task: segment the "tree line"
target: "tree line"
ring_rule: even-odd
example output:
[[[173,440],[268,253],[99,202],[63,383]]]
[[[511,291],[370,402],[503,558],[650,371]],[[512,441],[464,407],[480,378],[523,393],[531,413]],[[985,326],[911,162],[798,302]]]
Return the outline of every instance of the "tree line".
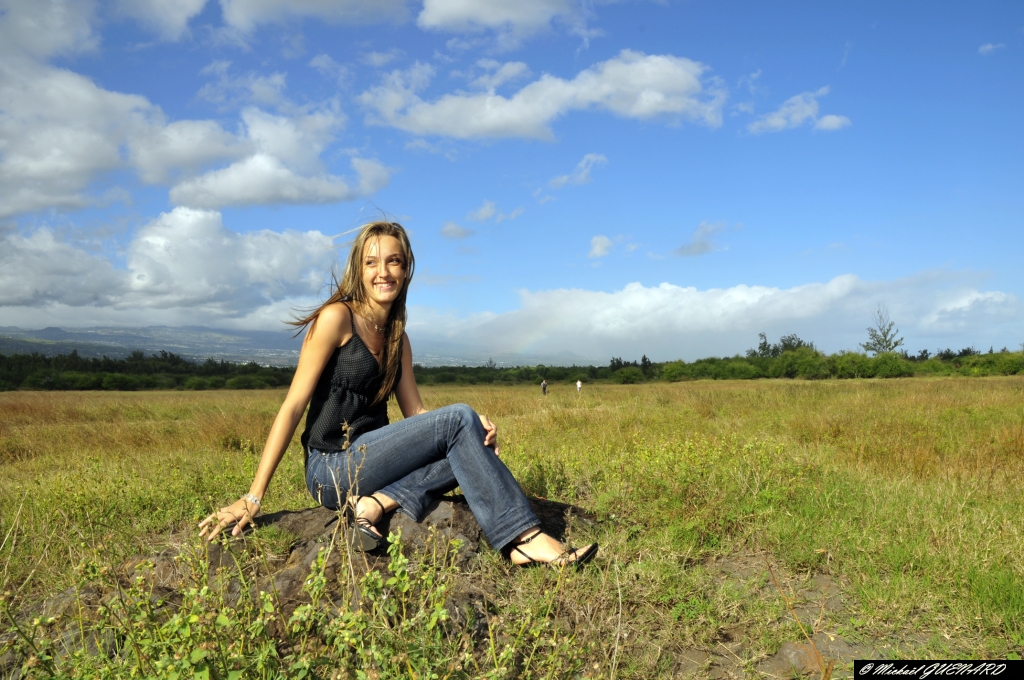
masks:
[[[81,358],[76,349],[70,353],[49,357],[36,353],[28,354],[0,355],[0,390],[26,389],[47,390],[137,390],[170,389],[202,390],[209,389],[256,389],[289,385],[295,368],[262,366],[254,362],[238,363],[208,359],[204,362],[197,362],[166,351],[147,356],[142,351],[134,351],[125,359],[97,358]]]
[[[521,384],[595,382],[630,384],[661,380],[673,382],[706,379],[758,379],[767,378],[814,379],[889,378],[916,376],[953,376],[1024,375],[1024,353],[990,348],[986,354],[970,346],[956,351],[948,348],[911,354],[905,350],[868,353],[843,351],[827,355],[794,334],[784,336],[772,344],[762,332],[758,345],[740,356],[703,358],[695,361],[652,362],[645,354],[638,362],[612,357],[607,366],[529,366],[501,367],[490,361],[481,366],[414,366],[414,373],[420,385],[471,384]],[[289,385],[295,369],[212,360],[198,362],[164,351],[148,356],[138,350],[125,359],[83,359],[74,351],[68,355],[48,357],[35,353],[0,357],[0,390],[28,389],[41,390],[259,389]]]

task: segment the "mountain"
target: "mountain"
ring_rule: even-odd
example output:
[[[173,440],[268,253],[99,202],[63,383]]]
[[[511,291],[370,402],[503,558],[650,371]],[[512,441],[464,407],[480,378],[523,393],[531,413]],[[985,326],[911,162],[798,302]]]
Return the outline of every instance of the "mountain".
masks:
[[[140,328],[99,327],[72,329],[54,327],[32,330],[0,325],[0,354],[16,354],[37,352],[48,356],[67,354],[76,349],[82,358],[101,357],[122,358],[137,350],[150,355],[163,350],[200,361],[210,358],[235,362],[255,361],[260,364],[278,366],[294,366],[297,362],[303,336],[292,337],[293,331],[247,331],[194,327],[177,327],[155,326]],[[414,362],[426,366],[463,365],[481,365],[491,360],[500,366],[538,365],[586,365],[600,362],[568,352],[551,355],[490,353],[455,343],[413,338]]]

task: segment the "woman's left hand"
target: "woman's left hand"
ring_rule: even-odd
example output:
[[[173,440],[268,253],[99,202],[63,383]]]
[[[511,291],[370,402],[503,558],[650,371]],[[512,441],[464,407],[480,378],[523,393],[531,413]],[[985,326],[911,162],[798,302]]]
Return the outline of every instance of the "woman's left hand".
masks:
[[[488,447],[493,447],[495,455],[500,455],[500,450],[497,441],[497,427],[490,419],[483,415],[479,415],[482,426],[486,433],[484,441],[484,445]]]

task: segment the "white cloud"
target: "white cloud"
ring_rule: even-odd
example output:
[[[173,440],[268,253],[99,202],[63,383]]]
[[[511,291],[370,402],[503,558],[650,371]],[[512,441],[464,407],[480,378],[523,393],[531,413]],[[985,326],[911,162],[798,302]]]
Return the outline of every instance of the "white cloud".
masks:
[[[300,175],[272,155],[257,153],[230,166],[184,181],[171,189],[170,198],[174,204],[202,208],[217,208],[234,205],[248,205],[330,203],[351,200],[369,195],[385,187],[391,181],[388,169],[376,160],[353,158],[350,163],[358,176],[358,185],[352,186],[341,177],[324,173],[310,176]]]
[[[148,129],[160,121],[160,110],[143,97],[112,92],[99,88],[89,79],[66,70],[47,67],[20,59],[0,60],[0,185],[0,217],[47,208],[68,209],[82,207],[95,201],[83,193],[96,176],[122,166],[122,146],[128,136]]]
[[[992,44],[994,43],[986,43],[978,47],[978,53],[984,56],[990,55],[991,54],[998,50],[1005,48],[1005,43]]]
[[[217,79],[204,85],[197,93],[197,97],[217,105],[223,110],[229,110],[243,103],[252,103],[271,106],[280,106],[286,103],[284,91],[287,87],[287,78],[285,73],[278,72],[267,75],[252,73],[235,77],[228,73],[231,63],[227,61],[219,60],[213,62],[200,72],[204,75],[214,75]]]
[[[576,185],[581,185],[591,182],[590,171],[595,165],[602,165],[607,163],[607,158],[601,154],[591,153],[586,155],[577,165],[575,171],[569,175],[561,175],[550,180],[548,184],[551,188],[561,188],[567,184]]]
[[[608,237],[601,235],[596,235],[591,240],[591,247],[587,257],[591,258],[595,258],[607,256],[609,253],[613,243]]]
[[[260,24],[284,22],[299,18],[314,18],[332,23],[361,24],[402,21],[408,16],[406,0],[220,0],[225,22],[232,27],[243,32],[249,32]]]
[[[173,173],[195,171],[218,161],[235,159],[251,151],[251,143],[226,131],[215,121],[183,120],[161,126],[150,126],[134,132],[127,140],[131,163],[138,169],[142,181],[153,184],[167,182]]]
[[[520,216],[526,210],[520,206],[508,213],[504,213],[498,212],[496,203],[488,200],[484,200],[483,204],[475,210],[471,211],[467,214],[467,219],[483,222],[493,218],[497,225],[506,220],[513,220]]]
[[[26,236],[15,232],[0,233],[0,309],[11,306],[34,306],[56,302],[74,305],[110,304],[124,294],[125,286],[124,278],[106,258],[88,252],[59,240],[51,230],[42,228]]]
[[[509,220],[509,221],[514,220],[525,212],[525,207],[520,206],[508,213],[499,213],[495,218],[495,223],[499,224],[504,221]]]
[[[492,201],[484,200],[483,204],[477,209],[468,213],[467,218],[474,221],[485,221],[496,215],[496,203]]]
[[[716,234],[723,230],[726,226],[726,222],[709,223],[703,220],[694,232],[690,242],[673,251],[675,254],[683,256],[695,256],[705,254],[715,249],[714,244],[711,239]]]
[[[850,125],[851,123],[850,119],[844,116],[829,114],[818,119],[814,125],[814,129],[830,131],[841,129]]]
[[[818,98],[827,95],[830,88],[826,86],[815,92],[805,92],[787,99],[779,109],[763,116],[746,127],[748,131],[755,134],[766,132],[777,132],[787,129],[799,127],[809,122],[813,122],[815,129],[830,131],[838,130],[851,124],[850,118],[831,114],[818,118],[819,107]]]
[[[403,52],[395,47],[385,52],[372,51],[361,55],[360,60],[363,64],[379,68],[386,65],[403,54]]]
[[[13,232],[0,235],[0,305],[7,323],[21,315],[18,309],[34,311],[34,319],[46,318],[51,310],[58,310],[65,323],[74,318],[86,325],[96,325],[98,319],[120,324],[139,325],[150,322],[209,323],[244,316],[283,301],[311,298],[325,282],[337,257],[332,238],[317,231],[279,233],[266,230],[240,234],[225,228],[218,212],[176,208],[141,227],[127,247],[126,268],[115,268],[106,256],[91,253],[59,239],[47,228],[25,235]]]
[[[450,239],[463,239],[475,233],[475,231],[470,229],[465,228],[452,221],[448,221],[443,226],[440,232],[443,237]]]
[[[351,74],[349,68],[337,62],[327,54],[320,54],[315,57],[309,62],[309,66],[314,68],[325,76],[335,79],[339,85],[343,84]]]
[[[407,71],[396,70],[385,76],[382,83],[359,96],[358,101],[371,112],[366,119],[367,124],[388,125],[419,135],[438,135],[464,139],[514,137],[553,139],[550,124],[572,110],[602,109],[623,117],[643,120],[659,118],[700,122],[716,128],[721,122],[721,108],[725,98],[724,90],[712,79],[702,83],[701,77],[708,68],[697,62],[669,55],[649,55],[624,49],[618,56],[583,71],[570,81],[545,74],[508,98],[490,92],[447,94],[432,102],[424,101],[417,93],[426,88],[434,74],[433,67],[418,62]]]
[[[531,0],[527,2],[515,2],[507,0],[424,0],[423,7],[416,22],[422,29],[467,34],[481,34],[489,32],[493,34],[493,46],[501,50],[518,48],[522,39],[548,29],[555,23],[564,25],[570,33],[582,37],[585,45],[588,39],[603,34],[598,30],[589,29],[586,22],[588,13],[584,5],[573,0]],[[469,40],[460,38],[449,41],[449,49],[464,49],[464,43],[475,44],[486,42],[478,38]]]
[[[127,263],[129,272],[130,301],[143,306],[164,308],[183,307],[198,308],[212,314],[234,315],[257,308],[271,301],[316,292],[335,259],[332,239],[317,231],[280,233],[264,230],[242,235],[224,228],[219,212],[177,208],[160,216],[139,230],[128,249]]]
[[[472,2],[465,0],[424,0],[423,8],[417,19],[417,24],[422,28],[458,32],[476,32],[485,29],[512,27],[519,31],[532,32],[548,26],[554,17],[570,15],[576,13],[576,5],[570,0],[536,0],[529,2],[510,2],[506,0],[480,0]]]
[[[541,353],[553,355],[570,351],[578,356],[606,361],[609,356],[638,357],[642,352],[657,360],[732,355],[755,345],[760,331],[774,338],[794,332],[827,351],[858,348],[879,300],[884,300],[911,348],[946,346],[960,342],[1002,345],[1024,332],[1024,311],[1016,297],[999,291],[981,291],[973,275],[953,272],[927,272],[903,280],[868,282],[848,274],[824,283],[812,283],[786,289],[742,284],[728,288],[700,290],[667,283],[649,287],[634,282],[615,292],[569,289],[521,293],[520,308],[503,314],[484,313],[462,319],[420,307],[410,310],[409,332],[415,346],[425,346],[432,342],[449,342],[449,353],[463,348],[481,353]]]
[[[206,4],[207,0],[117,0],[115,7],[121,13],[136,19],[154,30],[167,40],[179,40],[187,30],[188,23],[192,18],[200,13]]]
[[[507,82],[527,77],[531,74],[529,67],[523,62],[509,62],[502,64],[490,59],[484,59],[477,62],[478,66],[492,72],[473,79],[471,84],[475,87],[490,91]]]
[[[39,0],[5,0],[0,11],[0,57],[26,57],[34,59],[41,59],[52,56],[72,54],[94,50],[99,45],[99,38],[92,30],[92,24],[95,2],[88,0],[66,0],[62,2],[46,2]]]

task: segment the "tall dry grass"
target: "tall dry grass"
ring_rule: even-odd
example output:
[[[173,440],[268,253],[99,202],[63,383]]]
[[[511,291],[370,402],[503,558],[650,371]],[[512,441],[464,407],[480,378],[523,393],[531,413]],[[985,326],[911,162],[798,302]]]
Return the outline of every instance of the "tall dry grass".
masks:
[[[574,625],[601,673],[630,677],[672,675],[686,649],[714,647],[724,631],[744,630],[749,668],[799,632],[780,623],[785,614],[777,598],[754,582],[740,589],[722,582],[707,567],[709,560],[745,550],[766,550],[792,574],[827,573],[843,581],[849,606],[822,623],[828,630],[866,640],[893,640],[920,654],[989,656],[1010,653],[1024,644],[1023,514],[1018,481],[1024,469],[1024,378],[959,379],[817,382],[790,381],[661,383],[630,386],[587,385],[580,396],[570,387],[552,386],[546,399],[536,387],[438,386],[422,390],[429,408],[465,401],[498,422],[504,459],[528,492],[592,509],[598,522],[573,525],[570,539],[603,543],[598,565],[566,583],[560,616]],[[0,538],[11,536],[0,551],[3,584],[28,596],[69,584],[73,566],[102,544],[111,561],[152,549],[154,543],[193,540],[192,521],[245,491],[283,391],[189,393],[0,393]],[[500,583],[497,606],[520,611],[549,586],[542,571],[513,571],[492,553],[476,567]],[[267,499],[267,509],[308,507],[299,448],[294,441]]]

